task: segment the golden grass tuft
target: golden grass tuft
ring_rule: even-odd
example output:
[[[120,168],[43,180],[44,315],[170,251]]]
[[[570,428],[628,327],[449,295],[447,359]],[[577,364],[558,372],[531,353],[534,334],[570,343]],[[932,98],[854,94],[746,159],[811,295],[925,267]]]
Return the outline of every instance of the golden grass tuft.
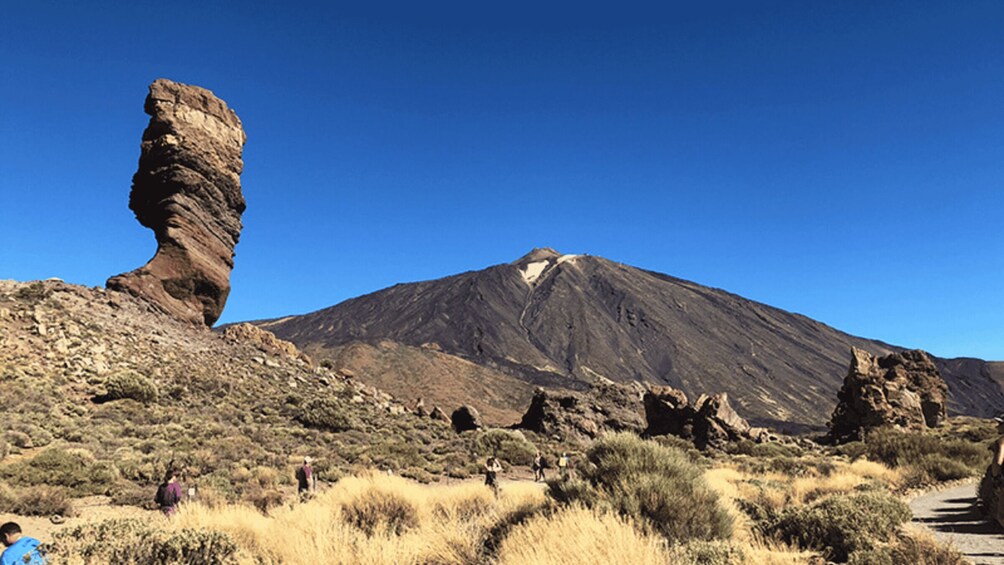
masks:
[[[187,528],[217,530],[229,534],[240,547],[242,563],[313,564],[317,563],[348,564],[468,563],[480,561],[483,540],[498,522],[521,508],[540,509],[547,503],[541,487],[531,483],[504,483],[497,500],[488,488],[476,482],[427,486],[399,477],[373,474],[346,478],[308,502],[280,507],[265,515],[245,505],[228,505],[212,508],[196,504],[184,506],[166,527],[177,530]],[[414,510],[414,522],[402,529],[380,527],[382,516],[369,516],[377,526],[368,532],[346,516],[356,510],[371,512],[380,505],[374,502],[391,498]]]
[[[501,544],[498,555],[498,565],[564,565],[574,563],[618,563],[644,565],[661,565],[670,562],[670,556],[662,540],[652,535],[642,533],[632,523],[611,514],[599,513],[575,505],[547,517],[538,517],[514,528]]]

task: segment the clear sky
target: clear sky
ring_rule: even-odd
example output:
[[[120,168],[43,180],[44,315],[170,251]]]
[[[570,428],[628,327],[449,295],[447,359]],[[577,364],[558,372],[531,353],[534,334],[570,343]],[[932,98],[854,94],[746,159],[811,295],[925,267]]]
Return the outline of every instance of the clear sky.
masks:
[[[714,286],[823,321],[844,331],[942,355],[1004,358],[1004,2],[770,2],[604,3],[438,2],[368,3],[365,9],[330,3],[4,1],[0,24],[0,278],[26,280],[56,276],[77,284],[102,285],[107,277],[143,265],[156,250],[152,232],[138,225],[127,205],[130,181],[137,164],[147,85],[158,76],[210,88],[237,111],[246,129],[244,192],[248,204],[224,322],[311,311],[401,282],[429,279],[514,260],[536,246],[592,254]]]

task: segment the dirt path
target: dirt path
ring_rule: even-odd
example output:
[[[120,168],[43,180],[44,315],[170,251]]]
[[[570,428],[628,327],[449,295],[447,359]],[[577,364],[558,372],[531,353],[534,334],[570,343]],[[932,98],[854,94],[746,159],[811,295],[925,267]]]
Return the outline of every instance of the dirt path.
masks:
[[[1004,565],[1004,533],[996,526],[985,521],[976,506],[976,485],[972,483],[923,495],[912,500],[909,505],[914,514],[913,522],[930,530],[939,540],[953,545],[975,564]]]

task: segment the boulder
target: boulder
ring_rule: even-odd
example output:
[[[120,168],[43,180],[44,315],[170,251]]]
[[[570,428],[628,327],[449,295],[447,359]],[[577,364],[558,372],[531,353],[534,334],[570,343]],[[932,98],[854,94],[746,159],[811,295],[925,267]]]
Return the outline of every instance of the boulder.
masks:
[[[853,347],[849,370],[838,396],[838,404],[830,420],[830,439],[837,442],[850,441],[863,438],[867,431],[879,427],[890,426],[907,430],[918,430],[940,426],[948,416],[946,407],[948,388],[937,367],[928,354],[920,350],[910,350],[879,357]]]
[[[241,343],[250,345],[270,355],[302,360],[308,364],[312,364],[310,357],[303,353],[291,342],[280,339],[271,332],[249,323],[240,323],[225,328],[223,332],[223,338],[234,343]]]
[[[536,389],[526,412],[515,428],[528,430],[550,437],[582,440],[595,438],[606,431],[630,431],[638,433],[645,427],[641,414],[641,404],[638,390],[628,385],[608,384],[598,384],[585,393],[548,391],[541,388]]]
[[[645,394],[643,399],[647,424],[645,436],[672,435],[690,440],[700,449],[714,448],[721,449],[727,442],[745,439],[756,441],[765,441],[769,436],[765,430],[754,428],[730,406],[727,394],[701,395],[694,404],[690,404],[686,396],[682,391],[669,387],[652,386]]]
[[[168,314],[195,324],[213,325],[222,312],[230,290],[229,276],[233,267],[234,250],[242,230],[241,216],[246,206],[241,190],[240,177],[243,167],[242,150],[246,137],[237,114],[209,90],[158,78],[151,86],[144,109],[152,117],[143,135],[139,164],[130,193],[130,208],[140,223],[154,232],[158,246],[156,253],[147,264],[133,271],[110,278],[107,283],[108,288],[144,298]]]
[[[483,425],[479,413],[473,406],[465,405],[456,409],[452,414],[450,420],[455,431],[460,432],[482,429]]]
[[[432,420],[447,422],[451,422],[450,417],[438,406],[434,406],[432,410],[430,411],[429,416]]]

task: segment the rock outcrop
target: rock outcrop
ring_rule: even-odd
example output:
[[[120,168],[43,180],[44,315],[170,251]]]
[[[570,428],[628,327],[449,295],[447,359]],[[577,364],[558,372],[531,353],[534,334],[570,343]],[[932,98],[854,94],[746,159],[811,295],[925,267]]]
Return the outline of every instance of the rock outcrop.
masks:
[[[641,432],[644,426],[641,414],[640,391],[631,386],[601,383],[586,393],[548,391],[541,388],[536,389],[528,409],[516,427],[563,440],[570,439],[582,440],[595,438],[605,431],[624,431]]]
[[[838,396],[838,403],[830,422],[830,438],[838,442],[859,439],[870,429],[886,426],[915,430],[939,426],[947,417],[946,405],[948,388],[932,358],[922,350],[913,350],[877,357],[854,347],[850,367]]]
[[[460,432],[482,429],[483,425],[480,415],[474,407],[468,405],[464,405],[456,409],[451,416],[451,422],[455,431]]]
[[[127,292],[151,302],[164,311],[184,321],[212,326],[221,314],[230,290],[229,276],[233,266],[234,250],[242,230],[241,216],[246,206],[241,190],[240,177],[243,167],[242,150],[246,137],[236,113],[208,90],[159,78],[151,84],[144,110],[152,117],[143,135],[140,160],[130,195],[130,206],[140,223],[154,231],[158,245],[157,252],[147,264],[131,272],[113,277],[106,282],[109,289]]]
[[[292,359],[297,359],[309,365],[314,364],[309,356],[299,351],[295,344],[278,338],[270,332],[250,323],[242,323],[225,327],[222,336],[231,342],[249,344],[268,354],[275,356],[280,356]]]
[[[682,391],[669,387],[658,387],[653,386],[646,391],[643,400],[647,425],[646,436],[672,435],[693,441],[698,449],[723,448],[727,442],[742,439],[761,441],[768,437],[765,430],[753,427],[730,406],[727,394],[701,395],[694,404],[690,404],[686,396]]]

